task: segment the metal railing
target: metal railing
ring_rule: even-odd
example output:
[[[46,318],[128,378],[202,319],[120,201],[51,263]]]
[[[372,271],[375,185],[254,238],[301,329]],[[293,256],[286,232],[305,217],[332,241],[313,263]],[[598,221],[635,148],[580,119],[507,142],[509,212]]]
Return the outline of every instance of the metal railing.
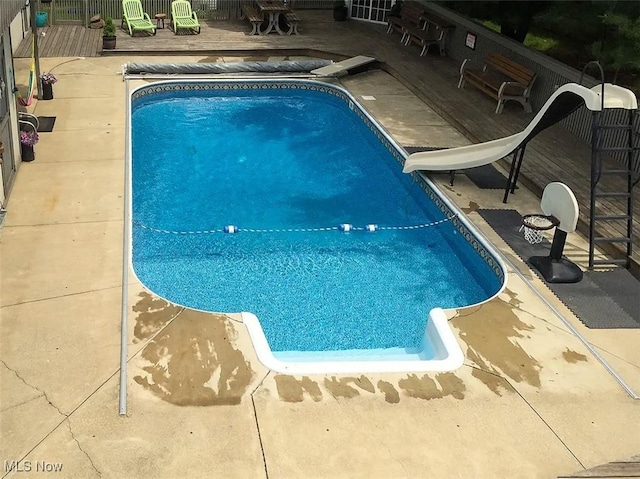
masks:
[[[122,15],[122,0],[53,0],[49,2],[41,0],[36,0],[36,7],[38,11],[48,12],[48,20],[51,25],[76,24],[87,26],[94,15],[99,15],[104,19],[111,17],[115,19],[120,19]],[[239,16],[240,6],[251,2],[254,0],[191,0],[192,8],[202,19],[234,19]],[[143,10],[152,17],[158,13],[170,14],[172,0],[142,0]],[[332,9],[333,0],[290,0],[290,6],[297,9]]]

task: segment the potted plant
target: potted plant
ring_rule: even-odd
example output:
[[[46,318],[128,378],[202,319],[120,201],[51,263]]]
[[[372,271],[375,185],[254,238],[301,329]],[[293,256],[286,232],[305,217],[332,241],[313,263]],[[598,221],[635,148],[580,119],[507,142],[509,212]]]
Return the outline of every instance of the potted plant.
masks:
[[[348,9],[346,5],[345,0],[334,0],[333,7],[333,14],[334,20],[339,21],[345,21],[348,17]]]
[[[29,162],[35,159],[34,145],[39,141],[39,135],[35,129],[28,130],[21,130],[20,133],[21,153],[21,157],[23,162]]]
[[[45,100],[49,100],[53,99],[53,89],[52,85],[58,81],[57,77],[52,73],[48,72],[40,75],[40,78],[42,86],[42,94],[41,99]]]
[[[103,30],[103,50],[108,50],[115,49],[116,45],[116,32],[115,25],[113,21],[112,17],[107,17]]]

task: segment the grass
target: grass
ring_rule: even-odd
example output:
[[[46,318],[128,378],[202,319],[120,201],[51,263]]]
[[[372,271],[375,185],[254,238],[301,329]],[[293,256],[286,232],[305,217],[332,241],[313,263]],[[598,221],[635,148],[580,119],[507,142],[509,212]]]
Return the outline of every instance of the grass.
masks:
[[[525,38],[524,45],[530,48],[545,53],[560,45],[558,40],[548,36],[540,35],[529,32]],[[500,33],[500,27],[497,23],[489,21],[483,21],[482,24],[486,27],[495,32]]]
[[[524,45],[532,49],[548,55],[553,58],[574,68],[581,70],[590,58],[585,55],[584,49],[577,45],[572,45],[547,35],[533,33],[529,32],[525,38]],[[638,73],[622,71],[619,76],[617,83],[630,89],[640,95],[640,76]],[[497,23],[490,21],[482,21],[481,24],[487,28],[497,33],[500,33],[500,27]],[[611,81],[615,69],[608,68],[604,70],[607,81]]]

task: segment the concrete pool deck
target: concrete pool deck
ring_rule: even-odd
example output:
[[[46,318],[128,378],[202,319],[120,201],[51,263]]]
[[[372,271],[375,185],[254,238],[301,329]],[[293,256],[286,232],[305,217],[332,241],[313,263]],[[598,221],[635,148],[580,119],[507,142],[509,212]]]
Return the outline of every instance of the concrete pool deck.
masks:
[[[19,467],[61,464],[61,472],[50,477],[180,478],[184,477],[297,478],[496,477],[551,478],[638,454],[640,447],[640,401],[634,401],[519,275],[511,269],[505,293],[485,305],[450,312],[452,328],[465,354],[465,365],[454,373],[290,376],[270,372],[258,362],[240,316],[208,314],[177,307],[153,296],[129,275],[128,414],[118,415],[124,166],[125,84],[117,74],[123,61],[137,58],[106,57],[89,59],[43,58],[43,70],[58,74],[54,101],[37,101],[29,110],[40,116],[57,116],[54,132],[41,134],[34,162],[21,164],[0,235],[1,272],[0,437],[4,477],[22,477],[17,471],[7,473],[6,461]],[[452,188],[445,173],[432,179],[440,187],[564,317],[579,331],[635,391],[640,393],[640,330],[592,330],[584,327],[540,282],[477,214],[478,208],[502,208],[502,191],[478,189],[461,174]],[[389,75],[374,71],[342,79],[343,85],[356,96],[376,97],[362,103],[399,143],[454,146],[470,143],[467,139]],[[521,211],[538,211],[539,199],[521,187],[508,206]],[[573,233],[564,252],[575,261],[584,261],[586,242]],[[27,77],[29,59],[15,60],[17,78]],[[154,61],[197,62],[201,57],[155,57]]]

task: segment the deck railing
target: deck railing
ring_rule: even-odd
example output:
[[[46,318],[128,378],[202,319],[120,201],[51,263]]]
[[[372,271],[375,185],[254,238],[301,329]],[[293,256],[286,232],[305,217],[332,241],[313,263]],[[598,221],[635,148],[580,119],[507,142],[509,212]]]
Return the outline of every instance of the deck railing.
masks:
[[[78,24],[87,26],[91,17],[98,14],[104,19],[108,17],[120,20],[122,13],[122,0],[52,0],[48,2],[41,0],[37,0],[37,9],[48,13],[49,23],[53,25],[58,24]],[[202,19],[234,19],[238,17],[241,5],[250,3],[254,0],[191,0],[192,7]],[[171,0],[142,0],[143,10],[152,17],[158,13],[170,14]],[[290,0],[289,4],[296,9],[332,9],[333,0]]]
[[[477,63],[481,63],[489,52],[497,52],[536,72],[537,78],[531,94],[531,103],[535,111],[539,110],[558,87],[569,82],[581,83],[590,88],[600,83],[598,79],[585,75],[582,79],[580,71],[496,33],[473,21],[432,2],[426,2],[426,7],[457,26],[449,35],[447,43],[447,56],[460,63],[467,58]],[[585,108],[581,108],[559,123],[586,143],[591,144],[591,112]],[[604,113],[602,121],[608,124],[627,123],[627,111],[611,109]],[[624,144],[625,132],[610,130],[605,137],[609,144]],[[623,165],[627,160],[626,153],[619,152],[610,154]],[[478,38],[472,48],[467,45],[466,37],[469,32]],[[633,170],[640,174],[640,160],[635,156]],[[640,115],[635,120],[635,131],[640,132]],[[640,134],[635,137],[635,146],[640,148]]]

